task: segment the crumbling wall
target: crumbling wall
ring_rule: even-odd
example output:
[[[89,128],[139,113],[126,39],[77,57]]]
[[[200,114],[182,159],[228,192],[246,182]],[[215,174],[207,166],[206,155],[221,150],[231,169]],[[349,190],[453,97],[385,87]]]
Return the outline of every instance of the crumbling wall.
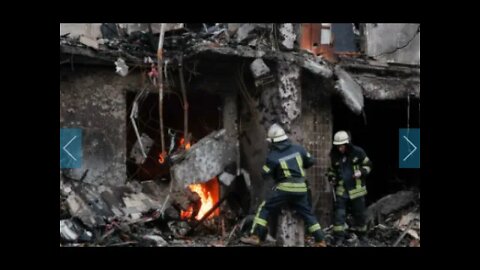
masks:
[[[383,62],[391,62],[407,64],[420,65],[420,24],[395,24],[389,23],[383,24],[365,24],[365,40],[366,54],[371,57]]]
[[[119,76],[114,72],[114,68],[87,67],[75,66],[73,71],[69,67],[60,69],[60,128],[81,128],[83,133],[82,149],[83,153],[82,167],[78,169],[64,169],[65,175],[75,179],[80,179],[84,173],[88,170],[83,181],[87,183],[101,184],[120,185],[126,181],[126,127],[127,111],[125,94],[126,89],[139,89],[140,85],[137,76],[131,75],[124,77]]]
[[[301,110],[301,104],[300,93],[301,89],[300,84],[300,69],[297,65],[293,65],[290,63],[281,61],[276,64],[276,82],[263,86],[260,97],[259,106],[261,113],[261,122],[266,130],[274,123],[279,123],[287,132],[291,132],[291,123],[300,116]]]
[[[300,69],[298,66],[294,65],[284,62],[280,62],[278,66],[279,87],[280,103],[282,109],[280,112],[280,121],[283,126],[288,131],[292,122],[300,116],[301,110],[301,100],[300,96],[301,91],[300,82]]]

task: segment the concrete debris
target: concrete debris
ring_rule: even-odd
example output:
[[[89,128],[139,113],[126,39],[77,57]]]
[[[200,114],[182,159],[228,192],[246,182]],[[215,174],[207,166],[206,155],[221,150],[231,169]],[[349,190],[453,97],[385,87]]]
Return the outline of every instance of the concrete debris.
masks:
[[[236,39],[237,43],[241,43],[247,40],[248,37],[252,38],[251,35],[252,37],[251,33],[255,28],[253,24],[242,24],[236,31]]]
[[[408,214],[401,217],[395,224],[396,227],[403,230],[410,224],[410,222],[416,218],[417,218],[417,215],[414,213],[408,213]]]
[[[117,73],[124,77],[128,74],[128,66],[126,64],[124,59],[120,58],[119,57],[115,63],[116,67],[116,73]]]
[[[152,198],[152,194],[148,195],[141,192],[140,187],[136,187],[132,185],[128,185],[119,187],[105,186],[97,186],[80,183],[72,183],[72,191],[66,199],[71,216],[79,218],[85,225],[92,228],[105,225],[109,220],[118,219],[126,221],[133,221],[141,219],[146,212],[160,208],[162,198]]]
[[[297,38],[297,36],[295,33],[294,29],[294,25],[290,23],[285,23],[287,24],[280,24],[279,29],[280,36],[279,37],[281,46],[282,45],[283,50],[293,50],[294,48],[294,43]]]
[[[89,227],[93,227],[100,226],[105,224],[104,218],[113,216],[113,212],[106,205],[104,201],[100,198],[100,194],[95,190],[95,187],[85,185],[83,189],[78,184],[72,192],[71,192],[66,201],[67,201],[69,212],[71,216],[79,218],[83,223]]]
[[[140,219],[143,213],[148,211],[152,209],[156,209],[159,205],[159,203],[154,201],[149,197],[142,193],[133,193],[123,197],[123,201],[126,207],[123,209],[123,213],[128,216],[133,220]]]
[[[250,68],[255,78],[257,79],[266,75],[269,73],[270,73],[270,69],[261,58],[257,58],[250,64]]]
[[[189,185],[195,183],[207,182],[224,171],[225,167],[235,161],[235,148],[234,144],[230,142],[229,137],[225,135],[225,129],[211,133],[196,143],[181,157],[176,160],[172,160],[174,164],[171,169],[175,184],[182,185],[186,188]]]
[[[395,194],[389,195],[379,200],[375,203],[371,205],[367,211],[370,216],[374,211],[382,216],[387,215],[382,218],[380,223],[375,224],[371,223],[367,227],[367,231],[365,238],[361,239],[355,234],[356,232],[348,228],[348,224],[352,224],[354,216],[348,215],[346,224],[347,238],[340,246],[368,246],[373,247],[377,246],[381,247],[394,246],[420,246],[420,230],[419,193],[408,191],[402,191]],[[326,235],[327,242],[336,247],[332,229],[326,228],[324,231]],[[307,241],[306,246],[312,244]]]
[[[338,92],[338,93],[343,99],[346,104],[354,113],[359,114],[362,112],[364,104],[363,92],[362,88],[352,77],[352,76],[340,67],[335,65],[335,74],[338,78],[336,83],[335,88]]]
[[[412,229],[409,229],[407,232],[409,235],[418,240],[420,239],[420,237],[416,231]]]
[[[143,237],[144,239],[153,240],[155,243],[157,247],[162,247],[168,245],[168,242],[164,240],[161,236],[155,235],[144,235]]]
[[[231,174],[227,172],[223,172],[219,177],[219,181],[223,183],[224,185],[229,186],[235,178],[235,175]]]
[[[190,227],[187,222],[183,221],[169,221],[168,224],[169,229],[173,232],[174,236],[178,238],[183,238],[187,233],[190,229]]]
[[[93,48],[97,50],[99,49],[99,45],[97,41],[89,38],[85,36],[80,36],[79,41],[81,43],[89,47]]]
[[[83,227],[78,221],[71,219],[67,219],[63,220],[60,220],[60,235],[63,240],[68,241],[74,242],[76,241],[87,242],[92,240],[93,236],[92,232],[89,231],[83,228]]]
[[[379,200],[368,207],[366,212],[367,218],[367,224],[372,225],[376,224],[381,223],[385,220],[386,216],[405,207],[414,202],[418,198],[418,194],[413,191],[401,191],[394,194],[388,195]]]

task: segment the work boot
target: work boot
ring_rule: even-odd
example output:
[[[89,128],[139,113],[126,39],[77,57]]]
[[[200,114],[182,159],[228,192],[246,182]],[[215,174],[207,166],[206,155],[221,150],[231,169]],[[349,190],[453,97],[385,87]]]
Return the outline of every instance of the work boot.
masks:
[[[319,242],[315,242],[314,247],[327,247],[327,245],[325,241],[326,240],[323,240]]]
[[[260,245],[260,238],[256,235],[252,235],[248,237],[242,237],[240,240],[241,242],[246,244],[253,245],[257,246]]]

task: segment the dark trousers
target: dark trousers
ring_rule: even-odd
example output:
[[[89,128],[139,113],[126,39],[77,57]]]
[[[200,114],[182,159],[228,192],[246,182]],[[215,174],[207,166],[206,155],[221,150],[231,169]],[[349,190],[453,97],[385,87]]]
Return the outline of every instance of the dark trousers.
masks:
[[[267,221],[270,215],[276,215],[283,205],[288,205],[302,217],[306,225],[309,232],[314,236],[317,242],[324,240],[324,236],[320,226],[312,211],[311,207],[308,201],[308,197],[307,192],[288,192],[280,190],[274,190],[267,200],[260,204],[253,222],[251,233],[257,235],[262,239],[265,238],[267,231]]]
[[[334,233],[339,237],[343,237],[345,233],[345,226],[347,203],[351,203],[352,213],[354,220],[354,225],[351,229],[361,236],[365,235],[366,229],[366,215],[365,198],[364,196],[350,200],[348,197],[338,196],[335,206],[335,212]]]

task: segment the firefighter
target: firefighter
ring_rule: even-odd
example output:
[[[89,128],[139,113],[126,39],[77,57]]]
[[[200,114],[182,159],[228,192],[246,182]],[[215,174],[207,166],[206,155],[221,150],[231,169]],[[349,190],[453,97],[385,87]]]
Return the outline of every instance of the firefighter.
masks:
[[[350,203],[354,220],[354,225],[350,228],[358,237],[362,244],[365,242],[365,236],[367,228],[366,224],[365,205],[365,196],[367,193],[365,180],[367,175],[371,172],[371,162],[363,149],[352,144],[348,133],[344,131],[338,131],[334,136],[333,147],[330,154],[332,166],[329,168],[327,173],[329,181],[335,186],[336,199],[335,206],[334,234],[337,245],[341,245],[345,239],[345,225],[347,204]]]
[[[305,169],[313,165],[314,158],[301,146],[294,144],[290,141],[285,133],[284,129],[277,124],[274,124],[269,128],[267,141],[270,141],[270,150],[266,159],[266,163],[262,169],[262,174],[265,179],[271,175],[275,181],[275,185],[272,193],[267,200],[262,202],[258,209],[250,232],[251,236],[241,238],[241,242],[253,245],[258,245],[265,239],[267,232],[267,221],[270,215],[278,212],[281,206],[287,203],[303,218],[308,229],[309,233],[313,234],[315,241],[315,246],[322,247],[326,247],[323,233],[317,220],[313,214],[308,200],[306,180],[305,179]]]

